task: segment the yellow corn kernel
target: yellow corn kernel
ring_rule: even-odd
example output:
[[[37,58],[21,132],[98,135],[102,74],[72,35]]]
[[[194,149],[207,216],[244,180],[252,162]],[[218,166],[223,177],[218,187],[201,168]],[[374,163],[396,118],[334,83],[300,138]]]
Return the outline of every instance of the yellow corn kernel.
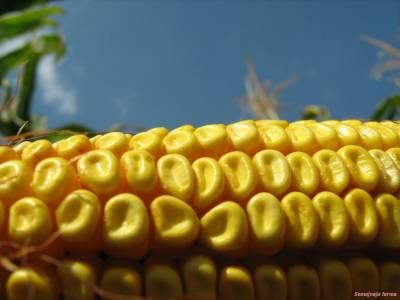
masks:
[[[379,194],[375,199],[375,205],[379,220],[379,228],[378,241],[381,246],[391,248],[400,248],[400,202],[397,198],[390,194]]]
[[[12,160],[0,164],[0,196],[3,201],[14,201],[25,196],[31,195],[31,189],[30,184],[32,176],[32,171],[24,161],[18,160]]]
[[[12,148],[7,146],[0,146],[0,164],[11,160],[19,160],[19,156],[17,152]]]
[[[272,264],[267,265],[263,265],[257,266],[253,274],[257,297],[257,299],[262,300],[287,300],[287,285],[286,276],[284,270],[279,266]]]
[[[4,235],[3,234],[3,233],[5,230],[7,218],[6,213],[3,202],[0,201],[0,234]],[[0,270],[0,274],[1,276],[1,272]]]
[[[162,189],[168,193],[185,201],[189,201],[193,194],[194,188],[194,175],[190,163],[187,158],[179,154],[168,154],[163,156],[158,160],[157,165],[158,178],[159,178]]]
[[[182,125],[172,130],[171,132],[174,131],[183,131],[192,132],[196,129],[191,125],[187,124],[186,125]]]
[[[378,217],[374,202],[372,198],[366,191],[359,189],[353,189],[346,194],[344,198],[344,203],[346,207],[348,214],[350,218],[350,236],[352,240],[355,244],[359,244],[363,245],[367,244],[373,240],[376,236],[378,232]]]
[[[148,132],[153,133],[160,137],[161,139],[165,137],[168,133],[168,129],[167,129],[164,127],[157,127],[153,128],[147,131]]]
[[[77,174],[82,185],[88,188],[100,196],[107,196],[116,192],[120,185],[119,162],[115,155],[111,152],[107,150],[93,150],[82,155],[78,161],[77,166]]]
[[[156,247],[173,249],[187,247],[194,243],[198,235],[200,227],[198,218],[193,208],[183,201],[173,196],[164,195],[156,198],[150,203],[150,210],[154,226],[153,230],[154,232],[154,243]]]
[[[185,286],[186,292],[187,297],[194,299],[216,299],[217,293],[217,270],[213,260],[203,255],[197,255],[187,259],[184,263],[182,269],[182,274]]]
[[[371,127],[364,125],[355,126],[358,131],[363,145],[366,149],[381,149],[382,147],[382,141],[378,131]]]
[[[360,292],[377,292],[379,289],[379,272],[377,267],[371,259],[365,258],[359,257],[361,258],[352,258],[348,263],[348,267],[352,278],[353,286],[353,291]]]
[[[101,209],[100,202],[96,195],[89,191],[85,190],[76,190],[68,195],[58,206],[55,212],[55,218],[62,240],[68,244],[67,248],[72,245],[73,250],[82,250],[80,251],[88,250],[93,252],[98,250],[99,243],[97,231],[98,231],[101,215]]]
[[[121,156],[120,164],[124,182],[128,190],[136,194],[145,194],[150,192],[154,190],[156,186],[157,182],[157,174],[155,160],[154,156],[145,150],[141,149],[135,149],[137,150],[132,150],[125,153]]]
[[[337,134],[342,146],[351,145],[362,145],[361,138],[357,130],[353,126],[341,123],[338,124],[333,126],[336,130]]]
[[[282,248],[285,241],[286,225],[285,215],[277,198],[271,194],[267,193],[259,193],[252,197],[247,204],[246,208],[249,221],[250,233],[253,248],[258,252],[269,255],[277,253]]]
[[[230,196],[235,200],[240,201],[244,201],[250,194],[256,186],[257,182],[257,178],[255,170],[251,160],[245,153],[238,151],[234,151],[228,153],[224,155],[219,159],[219,163],[225,175],[226,181],[226,188]]]
[[[314,164],[317,168],[320,174],[319,178],[320,190],[325,191],[329,191],[334,193],[339,194],[348,186],[350,178],[346,167],[344,163],[337,153],[331,150],[325,149],[317,152],[313,155],[312,160]]]
[[[53,227],[51,214],[45,203],[38,199],[33,197],[26,197],[17,201],[10,207],[8,225],[8,234],[11,240],[22,245],[35,245],[39,244],[45,240],[50,236]]]
[[[145,271],[145,282],[146,296],[149,297],[158,299],[162,298],[177,299],[181,299],[183,295],[183,289],[181,280],[179,275],[177,271],[172,267],[165,264],[154,263],[147,267]]]
[[[124,266],[110,266],[103,272],[100,285],[106,292],[111,294],[118,299],[118,296],[125,297],[133,297],[131,298],[142,296],[142,280],[139,272],[133,268]]]
[[[59,298],[58,292],[55,286],[54,277],[50,277],[47,273],[40,268],[31,266],[25,266],[27,267],[22,267],[12,272],[8,278],[6,285],[7,299],[10,300],[55,300]]]
[[[287,243],[289,247],[298,248],[303,248],[310,247],[314,245],[318,236],[318,217],[316,212],[309,197],[301,192],[291,192],[284,197],[281,201],[281,205],[286,216],[286,221]]]
[[[91,150],[92,148],[90,141],[88,137],[84,135],[74,135],[58,142],[57,144],[52,144],[58,156],[66,159],[71,160]]]
[[[239,299],[237,300],[246,299],[255,299],[255,293],[251,275],[245,268],[238,266],[226,266],[221,269],[219,276],[219,290],[221,299],[227,300],[234,299]]]
[[[311,196],[315,192],[318,187],[319,183],[319,176],[318,171],[314,164],[312,158],[308,154],[301,152],[294,152],[287,155],[287,160],[290,168],[292,172],[292,190],[301,192]]]
[[[319,150],[319,147],[314,134],[307,126],[299,124],[294,124],[292,123],[285,129],[290,139],[293,151],[298,151],[307,153],[312,154]]]
[[[128,147],[128,141],[124,133],[118,132],[111,132],[105,134],[98,138],[95,142],[95,148],[101,150],[107,150],[113,153],[115,156],[120,157],[123,153],[127,151]]]
[[[207,157],[203,157],[196,160],[192,165],[195,177],[195,187],[193,201],[193,205],[195,209],[203,210],[208,208],[216,202],[221,195],[224,190],[224,175],[222,170],[217,161],[211,158]]]
[[[381,263],[379,268],[380,286],[380,290],[387,293],[397,293],[397,298],[391,298],[393,299],[397,299],[400,297],[399,293],[400,273],[400,264],[397,262],[385,262]]]
[[[200,148],[195,136],[192,131],[184,130],[179,130],[175,129],[167,134],[165,138],[162,141],[166,151],[166,153],[171,154],[180,154],[187,157],[187,158],[192,159],[198,156]]]
[[[291,185],[292,175],[290,167],[287,161],[285,156],[281,153],[275,150],[264,150],[257,153],[253,158],[253,163],[258,174],[260,179],[260,183],[264,191],[269,192],[277,196],[284,194],[288,190]]]
[[[377,191],[380,192],[394,193],[399,190],[400,186],[400,172],[393,161],[387,153],[382,150],[378,149],[374,149],[368,151],[371,156],[375,161],[376,165],[377,165],[380,172],[380,177],[379,182],[377,187]]]
[[[392,148],[398,146],[400,141],[398,135],[395,130],[389,127],[377,122],[369,122],[366,125],[371,127],[377,131],[380,137],[382,142],[382,146],[384,150]]]
[[[162,137],[161,137],[155,133],[147,131],[148,132],[139,133],[135,135],[131,138],[129,142],[129,146],[131,149],[138,150],[145,150],[147,151],[156,157],[159,157],[165,153],[162,142]]]
[[[342,120],[341,123],[343,124],[352,125],[350,126],[355,126],[362,125],[362,121],[357,119],[349,119],[345,120]]]
[[[239,122],[231,124],[226,127],[227,134],[232,145],[235,150],[244,152],[249,153],[254,153],[259,147],[260,143],[260,139],[257,127],[253,124]]]
[[[306,299],[310,300],[315,299],[320,299],[320,285],[319,278],[317,272],[313,269],[309,267],[301,265],[297,265],[290,268],[287,274],[288,288],[289,299],[294,300],[301,300]]]
[[[379,169],[374,160],[366,150],[363,147],[352,145],[342,147],[338,152],[339,157],[340,156],[347,168],[349,172],[350,176],[350,183],[352,188],[360,188],[369,192],[374,190],[378,184],[380,179]]]
[[[335,300],[339,299],[344,300],[351,300],[353,296],[352,282],[351,275],[348,269],[344,263],[338,260],[334,259],[324,259],[319,263],[318,267],[318,271],[320,279],[321,297],[322,299],[331,300]]]
[[[342,199],[332,192],[321,192],[313,198],[312,202],[319,219],[319,242],[325,246],[335,247],[343,245],[346,242],[349,235],[350,225],[349,217]]]
[[[104,208],[103,242],[106,252],[117,257],[140,258],[144,256],[148,250],[150,225],[148,213],[146,208],[141,199],[133,194],[123,193],[115,196],[108,200]]]
[[[230,150],[230,141],[229,141],[225,126],[222,124],[213,124],[211,125],[207,125],[197,128],[194,132],[195,137],[200,145],[204,150],[206,154],[212,157],[218,158],[222,155]]]
[[[399,171],[400,169],[400,148],[393,148],[386,150],[386,152],[392,160],[396,166]]]
[[[35,195],[51,207],[58,204],[67,194],[78,187],[78,183],[74,168],[68,160],[58,157],[52,157],[43,160],[38,163],[35,168],[31,185]]]
[[[58,274],[61,281],[63,292],[63,299],[68,300],[95,300],[94,287],[96,281],[96,273],[92,266],[84,261],[74,260],[63,260],[58,267]]]
[[[201,242],[209,248],[217,252],[231,254],[235,255],[240,254],[246,249],[248,240],[248,225],[246,216],[244,211],[237,203],[230,201],[225,201],[211,209],[202,217],[200,222],[201,224],[200,238]]]
[[[289,124],[289,122],[285,120],[255,120],[254,122],[257,127],[269,126],[270,125],[278,126],[284,128],[286,128]]]
[[[91,144],[93,149],[95,148],[95,144],[98,139],[103,135],[99,134],[94,136],[90,138],[89,139],[89,140]]]
[[[260,136],[265,148],[269,149],[276,150],[285,154],[290,152],[291,148],[291,142],[289,137],[284,127],[279,126],[275,125],[267,125],[258,128]]]
[[[327,149],[336,150],[340,147],[340,140],[337,135],[336,130],[331,126],[327,124],[319,123],[312,123],[305,125],[310,129],[311,129],[314,134],[315,138],[319,145],[321,149],[323,148]]]
[[[322,124],[326,124],[331,126],[335,126],[341,123],[340,122],[339,120],[326,120],[321,122]]]
[[[32,142],[28,141],[24,141],[22,142],[21,142],[13,146],[13,150],[19,155],[21,155],[23,151],[28,145],[32,144]]]
[[[56,153],[52,146],[52,145],[49,141],[45,140],[38,140],[34,142],[33,142],[25,147],[22,152],[21,155],[21,159],[26,162],[29,166],[34,167],[37,163],[43,159],[54,156],[56,156]]]

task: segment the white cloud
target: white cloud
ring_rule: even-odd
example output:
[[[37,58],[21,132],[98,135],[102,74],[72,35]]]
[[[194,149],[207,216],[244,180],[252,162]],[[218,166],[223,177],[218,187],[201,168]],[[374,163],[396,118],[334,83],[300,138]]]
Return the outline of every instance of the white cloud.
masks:
[[[120,119],[121,118],[125,118],[128,114],[130,110],[131,104],[135,101],[136,95],[134,92],[130,92],[127,96],[123,97],[118,97],[113,100],[113,102],[119,114]]]
[[[41,84],[43,92],[43,99],[45,103],[55,106],[59,113],[65,115],[74,115],[77,111],[77,102],[76,91],[70,87],[69,87],[62,81],[61,81],[56,69],[55,58],[54,56],[47,56],[42,59],[39,65],[38,70],[39,81]]]

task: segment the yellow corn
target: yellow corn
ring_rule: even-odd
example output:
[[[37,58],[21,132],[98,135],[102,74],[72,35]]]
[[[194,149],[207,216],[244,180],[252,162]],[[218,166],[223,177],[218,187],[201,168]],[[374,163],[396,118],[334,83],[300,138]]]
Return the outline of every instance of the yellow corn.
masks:
[[[185,125],[170,131],[161,126],[135,135],[114,132],[89,138],[83,135],[76,135],[53,144],[44,140],[25,142],[13,147],[0,146],[0,235],[5,246],[13,248],[14,253],[0,244],[0,253],[6,259],[1,263],[9,267],[8,257],[12,257],[12,263],[23,264],[23,257],[44,259],[46,255],[58,256],[62,263],[58,267],[59,281],[69,290],[74,286],[79,287],[69,296],[64,292],[64,299],[92,299],[96,293],[106,298],[118,292],[128,296],[158,296],[236,299],[267,299],[271,295],[277,299],[335,299],[349,299],[351,291],[378,291],[382,283],[374,263],[367,259],[343,261],[321,259],[317,267],[302,262],[283,265],[261,259],[261,264],[249,268],[245,260],[254,255],[265,257],[306,250],[316,253],[321,249],[338,252],[345,249],[374,247],[378,251],[397,251],[400,247],[400,125],[393,122],[363,122],[356,120],[318,122],[314,121],[293,122],[260,120],[246,120],[227,125],[213,124],[197,128]],[[15,287],[26,284],[22,278],[31,276],[35,292],[46,299],[57,298],[45,272],[33,265],[19,268],[8,277],[6,287],[11,299],[21,299]],[[141,260],[152,254],[156,259],[165,253],[166,261],[153,260],[142,267],[109,263],[101,276],[94,276],[98,270],[83,260],[64,257],[66,253],[92,255],[102,252],[111,259]],[[217,256],[217,261],[204,254],[194,254],[179,264],[172,260],[193,249],[194,245],[202,247],[202,252]],[[398,270],[396,265],[382,265],[382,276],[394,283]],[[245,261],[220,263],[220,258],[240,258]],[[397,284],[387,283],[387,289],[393,291]]]

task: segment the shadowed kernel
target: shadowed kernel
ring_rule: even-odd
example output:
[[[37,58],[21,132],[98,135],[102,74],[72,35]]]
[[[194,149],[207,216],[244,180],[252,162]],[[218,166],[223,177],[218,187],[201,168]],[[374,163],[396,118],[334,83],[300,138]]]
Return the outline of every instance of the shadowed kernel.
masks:
[[[183,201],[172,196],[165,196],[167,195],[158,197],[151,202],[150,209],[154,225],[154,242],[156,246],[163,248],[181,248],[190,246],[197,238],[199,231],[199,220],[193,208]]]
[[[343,245],[346,242],[349,235],[350,222],[347,211],[342,199],[334,193],[328,192],[321,192],[313,198],[312,202],[319,219],[319,240],[322,245],[335,247]]]
[[[161,186],[166,192],[187,202],[192,196],[194,188],[194,176],[193,171],[189,162],[187,158],[179,154],[168,154],[163,156],[158,160],[157,165],[157,171]]]
[[[287,285],[286,276],[284,270],[280,266],[273,264],[269,264],[267,265],[260,265],[256,267],[253,275],[254,277],[254,282],[256,290],[257,295],[257,299],[262,300],[287,300]]]
[[[318,236],[318,217],[310,199],[307,195],[299,192],[291,192],[281,200],[281,205],[286,216],[287,240],[288,247],[299,248],[303,248],[310,247],[314,245]]]
[[[335,300],[339,299],[344,300],[351,300],[353,296],[352,282],[351,275],[348,269],[344,263],[338,260],[334,259],[324,259],[319,263],[318,268],[319,278],[320,276],[321,295],[322,299],[331,300]]]
[[[377,267],[373,261],[367,258],[351,258],[348,263],[348,267],[352,278],[353,286],[353,290],[359,292],[377,292],[379,289],[379,271]]]
[[[194,299],[216,299],[217,293],[217,270],[213,260],[205,256],[201,255],[196,255],[185,260],[183,264],[182,270],[182,274],[185,286],[186,292],[188,297]]]
[[[220,295],[222,299],[239,299],[237,300],[246,299],[250,300],[255,298],[255,293],[252,279],[250,274],[245,268],[238,266],[226,266],[221,269],[219,276],[219,289]]]
[[[294,152],[287,155],[287,160],[292,173],[292,180],[291,191],[298,191],[306,194],[311,195],[315,192],[318,187],[319,183],[319,174],[317,169],[313,162],[312,158],[308,154],[301,152]]]
[[[111,152],[107,150],[93,150],[82,155],[78,161],[77,166],[77,173],[81,183],[98,195],[103,196],[112,194],[119,188],[120,184],[119,163],[115,155]]]
[[[244,201],[250,194],[254,189],[257,183],[257,178],[255,170],[251,160],[245,153],[238,151],[234,151],[226,154],[220,158],[219,163],[225,175],[226,181],[226,187],[231,197],[238,201]]]
[[[345,195],[344,199],[344,203],[346,207],[348,214],[350,218],[350,236],[352,240],[355,244],[359,244],[364,245],[370,243],[376,236],[378,232],[378,217],[374,202],[372,198],[366,191],[359,189],[353,189]]]
[[[140,258],[144,256],[148,249],[150,224],[147,210],[140,198],[132,194],[124,193],[115,196],[108,200],[104,208],[103,242],[107,253],[117,257]]]
[[[290,268],[287,274],[288,288],[289,299],[294,300],[302,300],[306,299],[311,300],[316,299],[314,300],[320,299],[320,284],[318,275],[316,271],[308,266],[298,265]]]
[[[269,255],[274,254],[282,248],[285,241],[286,225],[285,215],[277,198],[271,194],[267,193],[259,193],[252,197],[247,204],[246,208],[249,222],[250,235],[252,239],[253,248],[258,252]]]
[[[145,271],[145,283],[146,295],[149,297],[156,298],[181,299],[183,295],[183,289],[181,280],[179,275],[177,271],[169,265],[156,263],[158,264],[153,264],[147,267]]]
[[[400,264],[397,262],[384,262],[380,264],[379,268],[380,286],[380,290],[382,291],[396,293],[398,297],[399,295],[400,271]]]
[[[108,292],[119,295],[127,297],[142,296],[142,280],[139,272],[133,268],[126,267],[122,266],[111,266],[104,271],[102,275],[100,284],[101,288]]]
[[[338,154],[343,161],[346,166],[350,176],[350,183],[352,188],[360,188],[369,192],[374,190],[378,184],[380,179],[379,169],[374,160],[367,151],[363,148],[359,146],[349,145],[341,148],[338,152]]]
[[[60,278],[63,292],[63,299],[68,300],[94,300],[95,296],[93,287],[96,282],[96,275],[95,271],[92,266],[85,262],[77,260],[63,260],[58,267],[58,274]]]

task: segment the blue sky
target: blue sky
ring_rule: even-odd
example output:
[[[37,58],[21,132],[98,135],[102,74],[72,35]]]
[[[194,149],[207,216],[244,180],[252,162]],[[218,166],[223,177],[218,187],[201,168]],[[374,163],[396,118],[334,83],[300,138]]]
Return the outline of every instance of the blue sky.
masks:
[[[246,72],[244,57],[251,58],[261,79],[268,79],[276,84],[294,74],[300,77],[298,81],[286,89],[281,98],[285,105],[280,118],[296,120],[305,104],[328,105],[334,118],[367,118],[379,100],[396,92],[395,86],[384,77],[381,81],[372,80],[369,70],[378,62],[379,50],[360,40],[360,34],[365,33],[391,43],[396,43],[395,35],[400,28],[400,1],[340,1],[335,3],[302,1],[180,1],[69,1],[58,2],[68,13],[58,18],[68,46],[68,53],[61,63],[53,67],[50,60],[44,63],[39,72],[39,87],[35,96],[34,109],[36,113],[49,115],[49,126],[53,127],[68,122],[83,122],[98,130],[105,130],[116,122],[148,127],[163,126],[171,128],[188,123],[198,126],[209,123],[228,123],[247,117],[238,104],[237,98],[245,94],[244,80]]]

